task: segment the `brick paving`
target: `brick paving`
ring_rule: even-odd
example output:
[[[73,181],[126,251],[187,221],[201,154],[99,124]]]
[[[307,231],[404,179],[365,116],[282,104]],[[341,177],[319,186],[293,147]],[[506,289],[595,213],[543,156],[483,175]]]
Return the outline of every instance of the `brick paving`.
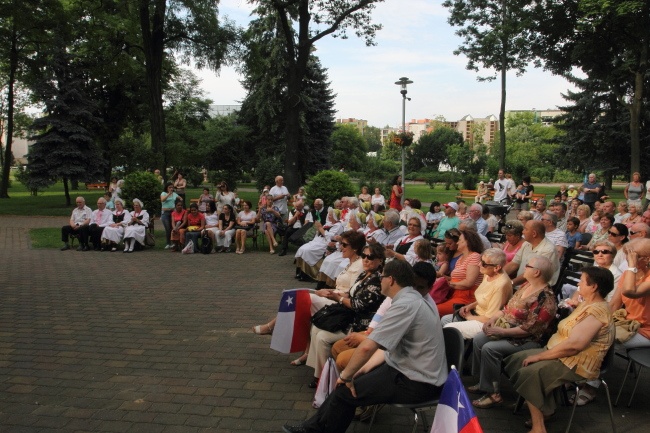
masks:
[[[35,227],[61,227],[67,218],[0,217],[0,432],[244,432],[280,431],[284,421],[305,419],[311,412],[310,368],[289,366],[292,357],[269,350],[270,337],[256,336],[249,331],[252,325],[265,322],[276,311],[280,290],[296,286],[291,257],[270,256],[267,251],[253,251],[242,256],[231,254],[185,256],[165,251],[147,251],[129,254],[30,249],[27,229]],[[631,409],[621,405],[615,411],[618,432],[645,432],[650,391],[643,377]],[[605,397],[601,394],[595,403],[578,409],[571,432],[609,432],[610,428]],[[477,412],[485,432],[524,431],[525,410],[516,416],[505,406]],[[407,412],[390,408],[379,413],[373,432],[409,432],[412,424]],[[625,363],[617,361],[610,376],[613,398],[619,389]],[[560,408],[559,419],[547,426],[550,432],[565,431],[567,408]],[[349,432],[366,432],[368,425],[354,422]],[[506,404],[514,403],[514,395],[505,388]],[[623,396],[628,397],[633,386],[629,378]]]

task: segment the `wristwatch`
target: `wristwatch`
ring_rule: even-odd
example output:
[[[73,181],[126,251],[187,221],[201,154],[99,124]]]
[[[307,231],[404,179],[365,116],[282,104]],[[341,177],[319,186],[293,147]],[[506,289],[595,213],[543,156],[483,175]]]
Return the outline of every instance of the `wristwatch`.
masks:
[[[639,270],[635,267],[631,267],[627,268],[627,270],[632,272],[636,274],[638,271]]]
[[[347,383],[349,383],[353,381],[353,379],[345,379],[341,376],[339,376],[339,378],[342,382]]]

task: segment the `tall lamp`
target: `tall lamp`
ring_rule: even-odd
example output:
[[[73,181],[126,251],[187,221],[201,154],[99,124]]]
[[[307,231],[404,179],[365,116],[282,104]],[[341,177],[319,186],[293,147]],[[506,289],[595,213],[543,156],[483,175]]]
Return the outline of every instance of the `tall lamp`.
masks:
[[[406,77],[402,77],[394,83],[400,86],[400,92],[403,98],[402,103],[402,132],[406,134],[405,109],[405,104],[407,99],[411,99],[406,97],[407,93],[407,85],[414,83]],[[402,168],[401,174],[402,182],[402,192],[401,203],[403,204],[405,196],[405,155],[406,149],[403,145],[401,150]]]

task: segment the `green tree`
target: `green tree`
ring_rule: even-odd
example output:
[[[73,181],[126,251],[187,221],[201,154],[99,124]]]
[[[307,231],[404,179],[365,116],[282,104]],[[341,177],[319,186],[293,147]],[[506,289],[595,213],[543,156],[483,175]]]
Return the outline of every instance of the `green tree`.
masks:
[[[423,135],[419,139],[417,143],[413,144],[408,160],[409,164],[409,169],[415,171],[425,168],[433,170],[437,170],[438,166],[442,163],[446,162],[448,158],[448,148],[450,145],[463,143],[463,138],[461,134],[451,128],[445,127],[440,127],[431,132]]]
[[[383,0],[254,0],[260,6],[255,12],[262,17],[273,10],[278,15],[281,31],[280,36],[283,40],[283,49],[285,53],[286,67],[283,74],[287,80],[286,96],[283,100],[286,118],[285,149],[285,168],[284,173],[286,185],[290,190],[294,190],[301,184],[305,168],[300,164],[301,158],[305,151],[301,133],[301,121],[304,105],[300,103],[303,91],[305,77],[312,50],[316,42],[328,35],[347,37],[347,30],[353,30],[357,36],[365,38],[367,44],[372,44],[376,31],[382,27],[371,22],[370,14],[376,3]]]
[[[615,98],[629,112],[630,172],[642,170],[641,134],[644,111],[644,93],[648,85],[650,41],[650,3],[640,0],[624,0],[613,2],[608,0],[568,1],[552,1],[536,3],[534,33],[534,52],[543,60],[546,67],[555,73],[570,77],[575,68],[581,70],[591,80],[599,80]]]
[[[452,11],[448,21],[452,26],[461,27],[455,34],[463,38],[463,43],[453,54],[464,54],[468,59],[467,69],[479,72],[479,66],[488,69],[493,69],[500,75],[501,87],[501,100],[499,116],[500,126],[505,124],[506,92],[506,72],[513,69],[521,76],[532,59],[530,31],[531,19],[529,12],[531,0],[445,0],[443,5]],[[506,130],[501,126],[500,132],[499,163],[504,168],[506,154]],[[478,81],[490,81],[496,79],[496,75],[485,77],[479,77]]]
[[[381,136],[381,132],[380,128],[372,126],[367,126],[364,130],[363,136],[366,141],[369,152],[380,152],[382,147]]]
[[[58,1],[54,0],[0,0],[0,75],[7,84],[6,95],[6,114],[7,124],[4,132],[6,136],[0,184],[0,198],[9,198],[8,192],[10,168],[12,157],[12,145],[15,132],[15,120],[16,86],[21,82],[30,61],[39,46],[47,41],[51,36],[50,30],[54,20],[51,16],[59,13],[61,9]],[[62,19],[60,13],[57,19]]]
[[[386,138],[384,138],[383,146],[382,147],[380,157],[382,160],[391,161],[396,161],[401,160],[401,148],[395,144],[393,140],[395,136],[395,132],[390,132]]]
[[[83,77],[83,68],[74,62],[68,52],[61,33],[55,38],[60,43],[47,55],[49,67],[42,75],[42,81],[34,86],[34,90],[45,103],[45,115],[36,119],[32,125],[35,135],[31,137],[34,143],[30,150],[28,171],[32,184],[36,187],[55,183],[59,178],[63,180],[66,202],[69,207],[71,202],[67,180],[78,181],[92,181],[101,177],[104,161],[96,145],[92,131],[100,123],[95,114],[98,107],[84,94]]]
[[[359,131],[355,126],[347,124],[338,124],[332,135],[332,155],[331,160],[333,168],[339,169],[343,168],[347,171],[362,171],[366,162],[368,149],[366,142],[361,135]]]
[[[229,61],[230,51],[236,41],[236,31],[228,21],[219,21],[216,0],[129,0],[135,3],[136,15],[139,19],[141,35],[141,46],[136,48],[144,52],[147,88],[149,93],[150,122],[152,147],[161,167],[167,167],[166,134],[163,98],[163,91],[165,84],[164,68],[166,61],[172,59],[172,53],[177,54],[182,62],[193,60],[198,68],[207,67],[217,71],[224,62]],[[131,8],[131,3],[126,1],[126,7]]]

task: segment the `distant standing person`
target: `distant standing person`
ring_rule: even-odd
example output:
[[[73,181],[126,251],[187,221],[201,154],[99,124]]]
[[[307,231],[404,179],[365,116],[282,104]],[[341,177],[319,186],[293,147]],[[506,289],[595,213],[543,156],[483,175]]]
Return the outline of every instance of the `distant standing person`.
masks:
[[[498,177],[493,186],[495,192],[494,197],[494,201],[500,203],[507,202],[509,196],[508,191],[509,183],[505,177],[503,168],[498,171]]]
[[[288,198],[291,196],[288,190],[283,184],[284,180],[282,176],[276,176],[275,181],[275,185],[270,189],[269,194],[272,198],[275,207],[277,207],[283,221],[286,221],[288,217]]]
[[[590,210],[594,210],[595,203],[599,198],[601,191],[602,186],[596,182],[596,177],[594,173],[590,173],[588,177],[588,181],[584,183],[581,188],[584,194],[584,198],[583,202],[590,207]]]
[[[402,181],[402,177],[400,175],[396,175],[391,182],[392,186],[389,207],[392,209],[396,209],[399,213],[402,209],[401,201],[403,193],[403,190],[401,186]]]
[[[632,181],[626,185],[624,192],[625,197],[628,201],[628,206],[633,202],[636,206],[638,211],[642,212],[642,207],[641,200],[643,196],[644,190],[644,186],[640,179],[640,172],[635,172],[632,176]]]
[[[183,202],[183,207],[186,208],[186,202],[185,191],[187,183],[182,173],[176,170],[175,174],[174,187],[176,194],[182,198]]]

